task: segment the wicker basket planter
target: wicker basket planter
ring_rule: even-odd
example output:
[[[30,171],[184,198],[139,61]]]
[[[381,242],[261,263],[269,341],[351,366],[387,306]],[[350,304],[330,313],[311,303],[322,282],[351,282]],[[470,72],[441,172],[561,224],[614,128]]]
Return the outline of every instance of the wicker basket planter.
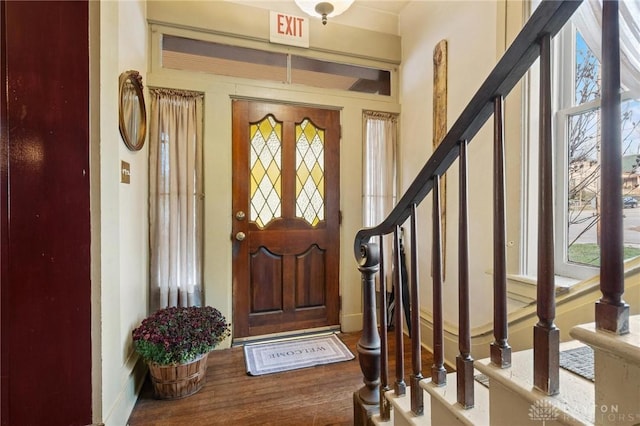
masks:
[[[140,357],[145,360],[149,368],[155,395],[159,399],[174,399],[186,397],[197,392],[204,384],[209,352],[230,335],[230,325],[220,311],[210,306],[192,306],[190,307],[169,307],[157,310],[142,320],[139,326],[132,330],[133,346]]]
[[[208,353],[206,353],[188,363],[175,365],[162,365],[155,363],[148,363],[151,378],[156,398],[166,400],[183,398],[191,395],[199,391],[204,384],[207,365]]]

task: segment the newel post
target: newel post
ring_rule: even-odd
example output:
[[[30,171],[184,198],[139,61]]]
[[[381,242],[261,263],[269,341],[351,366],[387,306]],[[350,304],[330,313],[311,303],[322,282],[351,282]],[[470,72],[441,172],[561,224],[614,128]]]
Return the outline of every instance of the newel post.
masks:
[[[361,337],[357,345],[358,356],[363,378],[364,386],[354,393],[354,425],[367,425],[370,417],[379,412],[380,386],[380,359],[381,355],[380,338],[377,329],[375,294],[375,275],[379,269],[379,248],[377,244],[371,243],[361,244],[358,266],[362,276],[363,298],[363,328]]]

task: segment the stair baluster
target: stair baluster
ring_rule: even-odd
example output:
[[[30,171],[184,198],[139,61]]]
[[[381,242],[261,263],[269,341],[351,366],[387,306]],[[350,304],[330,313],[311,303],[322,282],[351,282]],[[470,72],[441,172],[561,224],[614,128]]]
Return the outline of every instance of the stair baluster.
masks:
[[[458,265],[459,293],[459,354],[456,358],[457,382],[457,401],[466,409],[474,407],[474,374],[473,359],[470,354],[471,348],[469,309],[469,258],[468,225],[468,172],[467,141],[463,139],[460,143],[459,174],[459,206]]]
[[[420,380],[424,378],[422,374],[421,347],[420,318],[420,305],[418,275],[418,261],[417,256],[418,250],[417,207],[414,203],[412,207],[411,220],[411,340],[412,362],[412,373],[410,381],[411,391],[411,409],[414,414],[418,415],[422,415],[424,410],[423,391],[419,384]]]
[[[384,236],[380,234],[379,238],[380,252],[380,270],[379,274],[380,292],[379,301],[380,322],[379,329],[381,354],[380,355],[381,372],[380,381],[380,414],[381,420],[386,421],[390,420],[390,412],[391,408],[390,403],[385,396],[386,392],[390,391],[388,384],[388,345],[387,332],[388,326],[387,309],[386,272],[384,267],[385,263]]]
[[[554,259],[554,206],[553,173],[552,120],[551,97],[551,36],[547,34],[540,39],[540,116],[538,218],[538,257],[537,280],[537,308],[538,322],[534,327],[534,386],[548,395],[556,395],[559,391],[559,351],[560,331],[554,324],[555,314],[555,282]]]
[[[443,311],[442,308],[442,268],[441,207],[440,184],[440,175],[433,175],[433,213],[432,211],[433,237],[432,257],[433,279],[432,289],[433,295],[433,353],[434,363],[431,369],[431,376],[432,382],[437,386],[444,386],[446,383],[446,371],[444,367]]]
[[[504,99],[502,95],[498,95],[493,99],[494,113],[494,191],[493,214],[494,249],[494,315],[494,334],[495,340],[490,347],[491,361],[502,368],[508,368],[511,364],[511,348],[508,343],[507,303],[506,286],[506,228],[505,179],[504,164],[505,160],[504,149],[504,116],[503,109]]]
[[[429,391],[445,384],[442,296],[442,239],[440,179],[456,159],[460,158],[459,265],[459,354],[456,358],[457,376],[457,401],[465,408],[473,407],[482,395],[474,395],[474,361],[471,355],[469,304],[469,272],[467,168],[467,146],[485,123],[493,116],[494,122],[493,244],[494,248],[494,341],[490,347],[490,363],[504,369],[511,365],[511,348],[508,342],[506,275],[506,226],[504,128],[503,100],[528,71],[540,54],[540,39],[544,45],[564,26],[579,5],[580,1],[542,1],[511,45],[460,115],[388,216],[377,226],[359,230],[354,241],[354,251],[363,279],[364,309],[363,338],[358,346],[365,385],[354,397],[355,425],[369,424],[366,416],[374,412],[365,400],[373,383],[379,382],[380,366],[373,368],[371,362],[383,362],[379,350],[380,343],[370,339],[370,332],[375,329],[375,310],[370,305],[376,300],[369,295],[375,290],[371,276],[377,268],[377,245],[368,242],[373,237],[394,233],[394,263],[396,366],[394,389],[396,397],[405,395],[403,335],[402,276],[400,261],[400,226],[412,217],[411,290],[414,301],[411,305],[412,356],[420,352],[420,309],[418,290],[416,208],[433,190],[433,251],[432,255],[433,297],[433,349],[434,363],[431,369],[431,381],[436,387],[428,386]],[[556,390],[553,356],[558,356],[554,341],[557,330],[554,325],[555,315],[553,279],[544,278],[545,282],[540,286],[542,304],[539,308],[539,324],[533,329],[539,358],[534,375],[548,394]],[[621,299],[623,284],[615,261],[608,272],[611,277],[602,287],[603,296],[597,306],[599,327],[609,329],[616,313],[622,312],[622,321],[612,326],[617,331],[624,330],[626,304]],[[413,358],[411,410],[422,412],[423,405],[413,395],[413,388],[419,388],[421,360]],[[548,249],[547,241],[543,238],[540,250],[545,252],[540,269],[553,271],[553,251]],[[553,222],[549,232],[546,222],[553,205],[542,204],[546,238],[553,238]],[[603,211],[603,215],[621,215],[619,192],[611,190],[617,211]],[[542,160],[541,189],[550,182],[544,177],[550,164]],[[620,171],[606,172],[603,165],[603,173],[619,185]],[[618,85],[614,83],[608,95],[619,102]],[[540,198],[546,203],[553,189],[547,186]],[[611,255],[612,250],[603,245],[606,257],[623,258]],[[613,125],[603,120],[603,135]],[[603,111],[607,108],[606,91],[603,86]],[[602,68],[604,81],[607,67],[605,56]],[[618,145],[612,152],[617,158],[621,149]],[[613,234],[611,244],[618,246],[618,238]],[[619,72],[615,58],[612,72]],[[547,389],[541,384],[549,377]],[[604,2],[606,10],[614,2]],[[611,47],[613,42],[607,40],[604,45]],[[386,330],[382,325],[381,334]]]
[[[602,45],[608,48],[603,48],[602,69],[601,120],[601,187],[608,189],[601,194],[601,286],[602,297],[596,304],[596,324],[598,328],[621,334],[629,333],[629,306],[621,299],[624,291],[622,207],[620,197],[622,186],[620,177],[622,173],[622,165],[620,160],[621,146],[620,69],[620,52],[618,10],[618,2],[606,0],[603,4],[602,26]]]
[[[394,313],[394,319],[395,325],[394,329],[395,339],[395,359],[402,361],[396,362],[394,391],[397,396],[406,395],[406,384],[404,378],[405,373],[404,368],[404,353],[403,316],[403,304],[402,273],[400,251],[400,238],[401,230],[399,225],[396,225],[394,233],[394,263],[395,267],[394,280],[394,298],[395,302]]]

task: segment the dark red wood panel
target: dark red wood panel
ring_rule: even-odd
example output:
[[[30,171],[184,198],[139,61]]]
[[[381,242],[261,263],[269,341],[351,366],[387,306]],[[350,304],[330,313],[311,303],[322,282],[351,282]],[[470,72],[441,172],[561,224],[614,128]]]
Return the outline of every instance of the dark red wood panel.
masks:
[[[251,255],[251,271],[260,271],[260,275],[251,274],[250,283],[251,301],[251,314],[257,314],[265,312],[280,311],[283,309],[283,258],[270,252],[265,247],[260,247],[257,252]]]
[[[1,321],[2,424],[86,425],[91,423],[91,316],[89,158],[89,92],[88,1],[56,1],[30,2],[9,1],[2,4],[3,81],[8,92],[3,94],[2,138],[2,218]]]
[[[295,281],[296,291],[296,308],[303,308],[317,306],[323,306],[326,302],[325,277],[326,261],[325,250],[322,250],[315,244],[303,254],[296,256],[296,277]]]
[[[7,271],[8,259],[7,252],[8,242],[8,213],[7,176],[8,165],[7,150],[8,146],[7,107],[7,93],[5,84],[0,84],[0,425],[8,424],[8,418],[6,414],[8,405],[8,381],[5,373],[4,360],[8,358],[7,345],[3,343],[4,336],[4,324],[8,324],[8,311],[5,307],[7,299],[4,294],[5,284],[5,279],[8,275]],[[6,55],[2,52],[6,52],[6,1],[0,1],[0,82],[5,82],[7,78],[6,67]]]

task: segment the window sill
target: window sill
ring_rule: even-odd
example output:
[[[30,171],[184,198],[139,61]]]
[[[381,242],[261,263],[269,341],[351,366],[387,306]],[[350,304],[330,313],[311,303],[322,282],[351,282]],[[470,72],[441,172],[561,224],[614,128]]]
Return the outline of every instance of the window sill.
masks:
[[[520,302],[529,304],[535,302],[537,298],[537,277],[521,275],[511,274],[507,276],[507,292],[509,297]],[[555,275],[555,293],[556,297],[569,293],[572,287],[581,282],[581,280]]]

